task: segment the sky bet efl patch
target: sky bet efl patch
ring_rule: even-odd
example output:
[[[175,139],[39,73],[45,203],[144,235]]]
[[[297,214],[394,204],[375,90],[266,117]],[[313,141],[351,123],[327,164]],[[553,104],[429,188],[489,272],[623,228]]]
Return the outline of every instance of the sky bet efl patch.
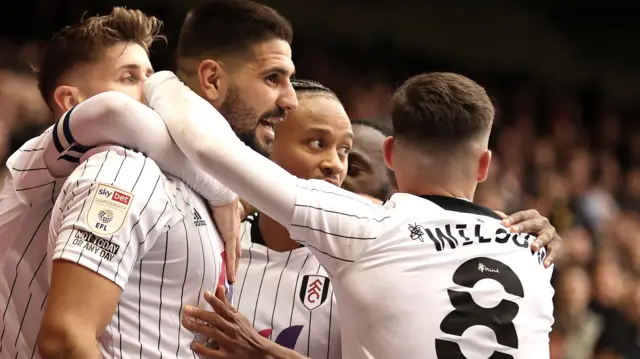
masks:
[[[111,186],[104,184],[99,184],[96,192],[92,201],[86,217],[87,224],[92,232],[98,235],[112,235],[116,233],[123,227],[134,196],[132,193],[126,192]]]

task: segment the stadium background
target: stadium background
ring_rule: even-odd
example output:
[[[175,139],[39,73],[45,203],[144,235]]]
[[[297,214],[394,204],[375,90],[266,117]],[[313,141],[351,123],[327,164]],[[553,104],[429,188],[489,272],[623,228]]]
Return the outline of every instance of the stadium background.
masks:
[[[392,90],[410,75],[426,71],[454,71],[468,76],[486,86],[499,111],[492,140],[494,163],[489,180],[478,188],[477,202],[507,212],[533,207],[550,218],[564,239],[563,252],[556,265],[556,324],[552,337],[552,359],[640,358],[640,65],[640,48],[637,44],[640,26],[636,19],[640,4],[612,0],[605,3],[530,1],[447,1],[423,2],[402,0],[373,2],[366,1],[294,0],[286,1],[265,1],[291,20],[295,30],[294,57],[299,77],[317,79],[338,93],[353,119],[368,118],[386,122]],[[152,50],[152,60],[156,69],[172,68],[177,33],[187,9],[198,0],[85,1],[26,0],[3,4],[0,20],[0,157],[4,159],[21,144],[53,122],[39,95],[30,65],[36,62],[38,46],[58,29],[81,18],[85,11],[90,15],[108,12],[113,4],[137,7],[164,20],[170,44],[157,44]]]

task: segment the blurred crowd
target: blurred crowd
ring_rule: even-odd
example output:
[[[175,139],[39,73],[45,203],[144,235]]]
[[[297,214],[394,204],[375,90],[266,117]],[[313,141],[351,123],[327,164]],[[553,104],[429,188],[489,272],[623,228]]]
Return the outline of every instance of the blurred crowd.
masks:
[[[551,338],[551,355],[553,359],[640,359],[640,127],[635,119],[626,117],[611,105],[594,106],[579,100],[570,93],[542,93],[534,86],[520,86],[516,91],[465,73],[485,85],[494,99],[498,112],[492,143],[494,154],[490,178],[478,188],[476,202],[508,213],[533,207],[552,221],[564,240],[561,256],[556,260],[555,284],[556,322]],[[53,123],[50,113],[40,97],[30,65],[36,62],[38,43],[16,45],[0,40],[0,157],[5,159],[25,141]],[[366,118],[382,122],[388,121],[389,101],[394,88],[403,78],[378,70],[362,71],[360,64],[348,66],[340,62],[340,52],[329,57],[325,51],[306,48],[299,51],[294,58],[299,72],[328,86],[340,96],[352,119]],[[433,70],[424,66],[417,71]]]

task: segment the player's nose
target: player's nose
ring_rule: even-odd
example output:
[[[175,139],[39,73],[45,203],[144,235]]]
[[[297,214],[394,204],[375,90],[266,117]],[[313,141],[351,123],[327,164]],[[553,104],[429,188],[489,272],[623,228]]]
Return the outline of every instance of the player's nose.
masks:
[[[337,153],[333,151],[328,151],[329,153],[324,159],[321,163],[321,168],[325,176],[329,176],[341,173],[345,168],[345,164],[341,160]]]
[[[279,96],[277,101],[277,105],[283,109],[288,112],[294,110],[298,107],[298,100],[294,89],[290,81],[287,81],[285,86],[281,87],[281,92]]]

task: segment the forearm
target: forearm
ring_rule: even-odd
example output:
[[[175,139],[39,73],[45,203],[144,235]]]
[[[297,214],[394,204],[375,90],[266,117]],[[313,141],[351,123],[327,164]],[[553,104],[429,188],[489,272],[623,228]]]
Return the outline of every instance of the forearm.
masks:
[[[222,205],[232,202],[236,195],[203,171],[190,163],[171,138],[161,118],[153,110],[125,95],[112,91],[93,96],[70,111],[58,122],[51,134],[51,142],[45,146],[44,155],[45,164],[50,173],[58,178],[67,177],[77,166],[80,159],[88,148],[100,145],[113,144],[137,150],[154,160],[162,170],[181,178],[213,205]]]

